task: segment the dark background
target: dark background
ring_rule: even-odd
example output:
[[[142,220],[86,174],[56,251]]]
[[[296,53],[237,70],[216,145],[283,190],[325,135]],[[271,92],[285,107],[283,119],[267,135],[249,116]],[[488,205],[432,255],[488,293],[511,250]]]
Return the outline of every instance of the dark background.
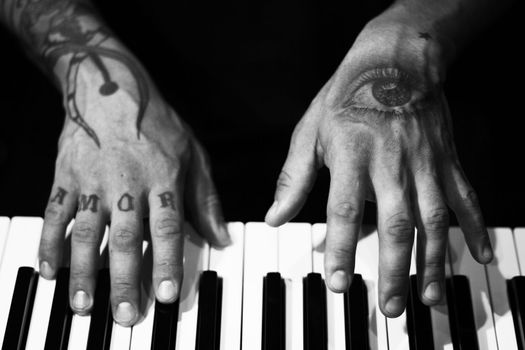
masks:
[[[193,128],[210,153],[217,186],[223,202],[226,219],[230,221],[262,221],[267,208],[272,202],[275,181],[286,155],[292,130],[313,97],[334,71],[365,23],[384,9],[391,1],[276,0],[201,2],[197,1],[131,0],[98,1],[101,12],[109,24],[145,65],[166,98]],[[471,42],[449,71],[445,88],[453,118],[458,153],[466,173],[479,196],[487,224],[491,226],[525,226],[525,190],[522,167],[525,135],[522,109],[525,99],[522,47],[523,1],[516,1],[514,7]],[[4,28],[0,31],[0,215],[42,216],[52,183],[57,141],[64,115],[59,94],[44,75],[28,60],[14,38]],[[324,222],[329,175],[325,168],[321,173],[313,192],[297,221]],[[374,205],[368,205],[364,221],[371,223],[375,218]]]

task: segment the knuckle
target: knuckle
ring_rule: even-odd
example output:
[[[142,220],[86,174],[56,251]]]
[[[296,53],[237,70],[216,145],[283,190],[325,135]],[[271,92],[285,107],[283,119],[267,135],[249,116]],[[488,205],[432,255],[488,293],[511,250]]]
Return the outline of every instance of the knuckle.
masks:
[[[479,210],[479,200],[477,195],[475,191],[473,190],[469,190],[462,198],[461,200],[463,204],[467,209],[468,210],[472,210],[476,211]]]
[[[53,253],[58,249],[58,245],[56,239],[52,239],[55,238],[45,234],[42,234],[39,244],[39,251],[41,255],[49,255]]]
[[[438,232],[445,232],[448,230],[449,222],[449,216],[448,209],[444,207],[440,207],[430,211],[428,214],[422,217],[422,222],[424,227],[427,232],[437,233]]]
[[[128,277],[126,278],[125,276],[121,276],[114,279],[112,283],[112,289],[116,291],[117,292],[125,292],[127,291],[136,289],[136,286],[134,282],[133,284],[133,279]]]
[[[213,192],[212,192],[204,198],[202,204],[203,204],[203,208],[207,210],[208,211],[212,210],[214,208],[218,208],[216,207],[220,206],[220,201],[218,196],[217,193]]]
[[[398,213],[391,216],[385,221],[386,229],[386,233],[389,237],[388,238],[392,240],[396,243],[404,244],[412,241],[412,237],[414,229],[414,223],[413,218],[405,213]]]
[[[326,263],[327,267],[335,267],[343,265],[348,265],[348,260],[349,262],[351,255],[352,257],[352,252],[350,248],[345,246],[338,246],[336,247],[331,247],[326,253],[326,258],[327,256]]]
[[[429,256],[425,259],[424,266],[425,264],[425,269],[434,273],[440,271],[444,269],[444,264],[445,262],[444,255],[438,254],[434,254]]]
[[[54,205],[50,205],[46,208],[44,216],[46,224],[59,225],[64,225],[68,223],[68,216],[66,212],[62,210],[61,210]]]
[[[88,282],[92,282],[94,278],[94,274],[90,270],[92,269],[81,268],[83,269],[71,269],[70,272],[70,277],[71,281],[82,282],[86,281]]]
[[[402,285],[407,278],[408,280],[408,272],[406,268],[399,266],[390,266],[384,269],[384,271],[380,274],[383,279],[386,287],[394,287]]]
[[[339,202],[329,207],[329,216],[334,216],[343,219],[348,222],[353,223],[359,223],[361,218],[361,211],[358,206],[351,202],[345,201],[343,202]]]
[[[161,259],[156,263],[156,267],[161,270],[166,271],[173,271],[180,268],[182,266],[176,262],[170,259]]]
[[[176,277],[182,275],[182,262],[176,261],[173,259],[165,258],[161,258],[155,265],[154,269],[155,271],[155,275],[162,276],[172,276]]]
[[[111,242],[113,247],[117,250],[121,252],[135,252],[141,243],[139,237],[137,230],[133,228],[125,226],[119,226],[113,229],[111,236]]]
[[[283,190],[291,186],[292,178],[290,174],[284,169],[283,168],[279,175],[277,182],[277,189],[279,190]]]
[[[91,224],[86,222],[79,222],[77,221],[73,227],[72,240],[76,243],[80,243],[93,245],[98,243],[98,239],[97,234],[95,227]]]
[[[182,227],[180,220],[173,218],[163,218],[156,221],[155,225],[155,229],[153,235],[157,238],[164,238],[181,236],[183,232]]]

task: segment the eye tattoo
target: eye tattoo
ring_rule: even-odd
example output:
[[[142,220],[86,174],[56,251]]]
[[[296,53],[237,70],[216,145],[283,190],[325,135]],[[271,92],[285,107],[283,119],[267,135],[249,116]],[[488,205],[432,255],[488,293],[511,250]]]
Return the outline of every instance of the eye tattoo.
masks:
[[[409,74],[396,68],[386,67],[388,68],[377,68],[364,73],[356,80],[356,87],[351,94],[347,102],[343,104],[343,108],[351,107],[354,111],[367,112],[373,112],[391,115],[400,115],[409,111],[422,100],[424,94],[423,89]]]
[[[412,94],[410,88],[404,84],[397,81],[393,79],[383,79],[375,82],[372,87],[372,93],[374,98],[379,102],[386,106],[390,107],[394,107],[401,106],[409,102],[411,98]]]

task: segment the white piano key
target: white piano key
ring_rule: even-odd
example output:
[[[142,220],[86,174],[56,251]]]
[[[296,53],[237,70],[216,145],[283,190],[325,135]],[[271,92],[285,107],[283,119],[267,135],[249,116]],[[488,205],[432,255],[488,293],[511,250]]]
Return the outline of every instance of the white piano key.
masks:
[[[449,246],[451,269],[454,275],[467,275],[470,285],[474,315],[476,326],[479,346],[480,350],[489,350],[497,349],[496,334],[493,321],[489,293],[484,266],[476,262],[472,257],[465,242],[461,229],[454,227],[449,229]]]
[[[453,350],[452,340],[450,331],[448,307],[446,293],[443,296],[441,303],[430,308],[432,327],[434,342],[434,350]],[[447,254],[445,262],[445,277],[447,278],[452,276],[449,254],[448,253],[448,244],[447,247]]]
[[[519,264],[520,272],[521,275],[525,275],[525,228],[521,227],[522,228],[515,228],[513,232],[514,239],[516,252],[517,254]]]
[[[2,263],[2,259],[4,251],[5,243],[7,239],[8,232],[10,220],[8,217],[0,217],[0,267]]]
[[[18,268],[22,266],[35,266],[43,220],[41,218],[27,217],[14,217],[11,222],[7,239],[4,250],[3,262],[0,269],[0,344],[3,343],[12,296],[17,275]]]
[[[44,349],[52,306],[55,290],[56,280],[47,280],[39,276],[38,284],[37,286],[28,334],[27,338],[26,349],[37,350]],[[66,240],[70,235],[73,222],[71,222],[66,229]],[[39,271],[38,258],[34,265],[35,271]],[[66,242],[70,242],[67,239]]]
[[[285,293],[286,294],[285,305],[286,349],[295,350],[303,350],[303,307],[303,278],[312,271],[311,242],[311,225],[304,223],[288,223],[278,228],[278,247],[279,251],[278,264],[279,271],[286,284]]]
[[[488,230],[494,250],[494,258],[492,262],[486,266],[487,278],[489,283],[493,314],[497,338],[499,349],[511,350],[518,349],[517,341],[507,293],[506,280],[510,279],[519,274],[518,260],[516,254],[512,232],[511,228],[494,228]]]
[[[132,327],[124,327],[113,321],[111,340],[110,349],[113,350],[129,350],[131,341],[131,335]]]
[[[151,346],[152,338],[153,327],[155,312],[155,296],[153,288],[149,288],[151,289],[147,292],[143,289],[143,291],[147,296],[148,301],[146,305],[144,319],[138,324],[133,327],[131,337],[131,341],[130,350],[139,350],[148,348]]]
[[[68,343],[68,350],[84,350],[87,348],[89,329],[91,322],[91,315],[81,316],[74,313],[71,324],[70,335]],[[109,230],[106,226],[105,233],[101,242],[99,251],[101,255],[100,265],[99,268],[106,266],[105,258],[108,256],[102,257],[102,255],[104,250],[107,246]]]
[[[56,282],[56,280],[47,280],[40,276],[38,282],[37,290],[35,296],[26,346],[26,349],[37,350],[44,349],[45,341],[47,333],[50,316],[53,300]]]
[[[389,350],[409,350],[409,341],[407,323],[406,309],[399,317],[393,318],[386,318],[387,323]],[[409,275],[416,274],[415,254],[412,254],[410,266]]]
[[[210,250],[209,266],[211,271],[216,271],[219,277],[222,278],[222,307],[221,324],[220,349],[225,350],[238,348],[240,344],[242,308],[242,285],[243,263],[244,235],[244,226],[241,222],[228,223],[228,229],[233,243],[229,246],[222,249],[212,248]]]
[[[379,350],[388,349],[387,323],[386,319],[380,310],[377,303],[378,271],[378,238],[377,231],[365,226],[362,230],[362,234],[357,246],[355,269],[355,273],[360,273],[367,287],[368,296],[369,318],[369,338],[370,348],[374,350]]]
[[[209,263],[209,247],[207,243],[191,229],[188,224],[185,230],[186,234],[184,253],[184,275],[179,306],[179,319],[177,327],[176,346],[176,350],[181,350],[194,349],[196,342],[196,333],[198,313],[198,296],[199,282],[202,271],[207,270]]]
[[[141,306],[144,310],[143,319],[132,328],[130,350],[138,350],[147,349],[151,347],[153,328],[155,313],[155,295],[153,286],[151,285],[152,265],[151,245],[147,242],[143,242],[143,263],[142,270],[143,272],[142,277],[143,281],[142,286],[142,291],[141,298],[142,296]]]
[[[344,294],[340,293],[333,293],[327,287],[326,291],[327,313],[327,330],[328,350],[341,350],[346,348],[345,322],[344,307]],[[324,267],[324,242],[326,234],[326,224],[314,224],[312,227],[312,257],[313,271],[322,275],[323,279],[325,278]]]
[[[430,312],[432,327],[432,331],[434,347],[435,350],[453,350],[453,346],[450,331],[448,308],[445,294],[442,299],[441,303],[430,308]],[[448,253],[447,251],[447,256],[445,260],[445,277],[450,277],[452,274],[449,262]],[[417,261],[417,229],[416,232],[416,237],[414,241],[413,252],[415,261]]]
[[[81,316],[77,315],[73,315],[72,323],[71,324],[70,335],[68,343],[68,350],[84,350],[87,348],[89,329],[91,322],[91,315]]]
[[[245,226],[245,240],[243,284],[243,306],[242,349],[261,349],[262,325],[263,278],[269,272],[274,272],[278,271],[278,242],[277,229],[269,226],[264,223],[247,223]]]

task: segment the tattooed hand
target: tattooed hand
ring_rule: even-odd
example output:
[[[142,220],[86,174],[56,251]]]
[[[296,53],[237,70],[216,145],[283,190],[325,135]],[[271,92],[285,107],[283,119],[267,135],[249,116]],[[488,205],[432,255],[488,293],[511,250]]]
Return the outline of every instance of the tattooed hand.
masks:
[[[71,308],[80,315],[89,313],[93,303],[98,267],[99,248],[106,224],[110,222],[109,241],[109,256],[111,283],[111,299],[115,320],[125,326],[134,324],[139,318],[142,246],[143,236],[143,219],[148,216],[153,250],[153,285],[158,301],[171,302],[177,299],[182,279],[184,202],[197,230],[214,245],[222,246],[228,244],[229,237],[224,225],[218,200],[210,174],[210,167],[203,149],[172,110],[161,101],[150,102],[146,115],[140,139],[136,138],[133,121],[126,138],[126,127],[105,126],[111,130],[103,133],[100,149],[74,122],[67,122],[60,140],[54,184],[45,217],[40,249],[41,274],[47,278],[53,278],[61,261],[66,226],[74,216],[75,222],[72,228],[69,295]],[[97,118],[109,118],[101,113]]]
[[[113,314],[117,322],[126,326],[133,325],[139,318],[141,261],[142,257],[143,219],[149,217],[153,255],[153,284],[157,299],[163,303],[177,300],[182,277],[184,202],[196,229],[214,245],[224,246],[229,240],[210,173],[210,167],[203,149],[171,108],[165,104],[139,63],[111,33],[85,1],[65,0],[0,0],[0,16],[22,39],[39,64],[53,77],[63,91],[66,120],[60,140],[53,188],[46,211],[39,253],[41,275],[53,279],[62,262],[66,225],[75,217],[71,238],[70,284],[69,288],[70,304],[75,313],[86,314],[92,309],[98,266],[99,248],[106,224],[111,222],[109,236],[109,257]]]
[[[377,201],[379,245],[379,306],[386,316],[395,317],[401,314],[405,306],[408,287],[408,277],[415,226],[418,230],[417,247],[417,265],[420,297],[423,303],[430,305],[438,303],[444,292],[444,268],[448,226],[448,204],[455,213],[460,223],[472,255],[480,264],[491,261],[492,251],[475,193],[465,177],[455,151],[449,112],[441,86],[443,77],[440,51],[430,34],[402,28],[376,26],[369,25],[361,34],[337,71],[315,98],[294,131],[288,156],[278,180],[274,203],[266,217],[267,224],[278,226],[293,218],[301,208],[314,182],[317,169],[323,165],[329,167],[331,180],[327,209],[327,225],[325,267],[328,287],[335,292],[343,292],[349,287],[353,274],[355,255],[365,199]]]

